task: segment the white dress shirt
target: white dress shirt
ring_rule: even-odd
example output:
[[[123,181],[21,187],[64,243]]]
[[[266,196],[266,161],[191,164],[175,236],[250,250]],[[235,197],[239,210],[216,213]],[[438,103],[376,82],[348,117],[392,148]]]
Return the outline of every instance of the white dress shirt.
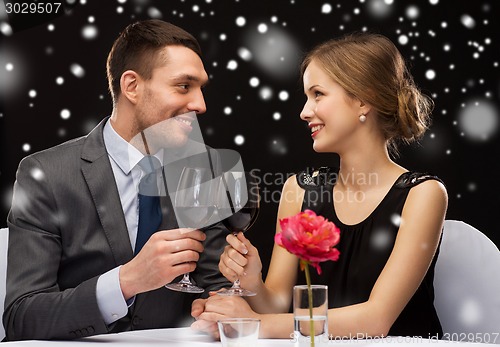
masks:
[[[144,156],[141,152],[131,145],[118,134],[112,127],[110,120],[108,120],[104,127],[103,132],[105,146],[108,154],[115,179],[121,203],[125,218],[132,249],[134,249],[137,234],[138,224],[138,185],[144,173],[137,164]],[[121,291],[119,280],[120,265],[100,276],[97,283],[96,293],[98,306],[106,324],[110,324],[123,317],[127,314],[128,308],[133,302],[134,298],[126,302]],[[160,152],[154,155],[162,162],[162,156]]]

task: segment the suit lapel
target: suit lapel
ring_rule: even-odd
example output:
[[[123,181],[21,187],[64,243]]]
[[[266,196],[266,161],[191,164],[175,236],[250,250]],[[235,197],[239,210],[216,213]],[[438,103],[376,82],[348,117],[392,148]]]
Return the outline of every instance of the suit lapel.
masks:
[[[94,201],[104,232],[108,241],[117,265],[124,264],[133,258],[133,251],[131,245],[118,191],[110,162],[105,148],[103,136],[103,128],[108,118],[106,118],[87,136],[82,151],[82,172]]]

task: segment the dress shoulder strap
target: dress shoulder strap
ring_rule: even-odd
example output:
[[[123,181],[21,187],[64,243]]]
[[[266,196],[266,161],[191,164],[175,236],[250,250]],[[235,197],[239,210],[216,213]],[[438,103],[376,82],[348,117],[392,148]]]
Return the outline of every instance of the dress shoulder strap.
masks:
[[[394,185],[398,188],[411,188],[419,184],[428,180],[434,180],[438,181],[443,184],[445,183],[438,177],[434,175],[428,173],[410,172],[406,172],[400,176]]]

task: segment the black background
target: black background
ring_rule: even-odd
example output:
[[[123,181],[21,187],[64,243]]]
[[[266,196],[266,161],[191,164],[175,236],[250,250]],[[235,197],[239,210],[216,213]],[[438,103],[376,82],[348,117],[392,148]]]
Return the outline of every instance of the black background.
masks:
[[[331,154],[317,154],[312,149],[309,131],[298,116],[305,100],[297,67],[303,54],[319,42],[352,31],[367,30],[384,34],[393,40],[406,58],[417,83],[436,103],[432,126],[420,144],[402,148],[398,162],[410,170],[433,172],[445,181],[449,195],[448,219],[462,220],[481,230],[499,246],[500,234],[495,220],[500,206],[497,164],[500,144],[498,133],[500,86],[499,70],[500,34],[498,1],[414,0],[317,1],[295,0],[168,0],[72,0],[64,3],[65,12],[51,18],[8,17],[0,6],[0,218],[4,227],[10,203],[17,165],[24,156],[87,133],[105,116],[111,113],[111,100],[108,92],[105,71],[106,56],[115,38],[124,27],[135,20],[157,17],[181,26],[199,39],[204,53],[204,62],[211,81],[205,92],[208,111],[200,119],[206,143],[213,147],[234,149],[241,152],[246,169],[259,169],[267,178],[261,185],[264,201],[259,219],[247,235],[259,249],[265,265],[269,259],[275,230],[277,204],[282,183],[287,176],[307,166],[336,165],[337,157]],[[253,58],[247,61],[237,52],[243,47],[251,51]],[[269,87],[273,94],[268,99],[260,96],[261,87]],[[72,63],[83,67],[84,74],[76,76],[71,69]],[[83,31],[89,24],[96,34],[86,38]],[[259,79],[259,87],[252,87],[249,82],[253,76]],[[244,144],[235,144],[236,135],[244,136]],[[60,112],[65,109],[70,111],[69,118],[63,119]],[[237,25],[237,17],[245,17],[245,26]],[[258,32],[259,24],[267,24],[267,32]],[[229,61],[237,62],[237,69],[227,69]],[[278,98],[281,91],[289,93],[286,101]],[[464,15],[474,19],[474,25],[467,24]],[[409,39],[406,44],[399,40],[403,34]],[[428,70],[435,71],[435,78],[429,78]],[[56,83],[57,76],[65,79],[63,84]],[[331,12],[323,11],[325,5],[331,5]],[[412,17],[411,8],[417,9],[418,15]]]

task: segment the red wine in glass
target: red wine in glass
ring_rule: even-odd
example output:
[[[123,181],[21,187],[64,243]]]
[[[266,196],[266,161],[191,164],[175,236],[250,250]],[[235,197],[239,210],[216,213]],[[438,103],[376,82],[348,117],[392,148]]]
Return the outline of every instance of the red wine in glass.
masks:
[[[228,216],[221,221],[227,229],[235,235],[240,231],[245,232],[253,225],[257,218],[260,206],[259,181],[258,177],[249,172],[234,171],[232,172],[227,172],[222,175],[222,181],[220,186],[226,193],[227,198],[226,203],[219,205],[218,209],[221,216]],[[239,279],[236,279],[231,288],[227,290],[216,293],[222,295],[253,296],[257,294],[241,287]]]
[[[216,209],[218,188],[220,180],[213,178],[213,173],[210,169],[202,168],[183,168],[175,196],[174,209],[178,224],[182,228],[203,229],[209,226],[209,222],[213,215]],[[179,282],[167,284],[165,287],[172,290],[190,293],[201,293],[205,290],[193,284],[190,279],[189,273],[185,273]]]

